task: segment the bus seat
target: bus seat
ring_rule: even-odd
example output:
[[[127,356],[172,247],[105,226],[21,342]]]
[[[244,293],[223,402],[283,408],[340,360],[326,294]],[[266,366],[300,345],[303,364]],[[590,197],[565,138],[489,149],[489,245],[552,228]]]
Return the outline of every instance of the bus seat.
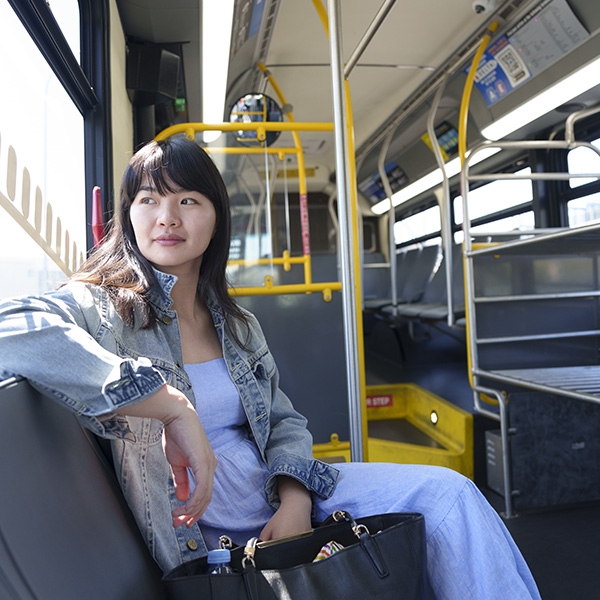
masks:
[[[448,314],[447,301],[447,286],[446,281],[445,258],[443,258],[425,287],[421,300],[417,302],[406,302],[398,305],[395,319],[419,319],[425,321],[439,321],[447,319]],[[462,248],[460,245],[455,245],[452,250],[453,272],[453,281],[452,290],[455,312],[458,317],[464,316],[464,292]],[[393,306],[385,306],[381,311],[390,319],[394,319]]]
[[[0,499],[0,597],[14,600],[55,599],[68,600],[165,599],[160,570],[149,553],[122,495],[113,470],[94,435],[81,427],[75,416],[55,402],[44,397],[24,379],[10,379],[0,382],[0,477],[2,484]]]
[[[452,292],[453,308],[456,319],[463,319],[465,314],[464,289],[464,269],[462,251],[461,246],[453,246],[452,257],[453,263],[452,278]],[[446,320],[448,316],[447,293],[446,285],[444,285],[442,302],[436,303],[431,303],[424,306],[422,310],[418,313],[418,318],[424,321],[437,321]],[[445,283],[445,266],[442,264],[443,277]]]
[[[391,296],[389,266],[386,259],[382,253],[368,253],[364,255],[363,278],[362,277],[363,294],[363,299],[365,308],[373,308],[386,301]],[[378,265],[369,268],[365,265]]]
[[[397,256],[396,271],[396,279],[397,299],[400,304],[408,304],[420,300],[424,293],[428,282],[432,275],[439,253],[439,246],[428,246],[412,249]],[[365,308],[369,310],[381,310],[385,308],[384,312],[391,312],[392,301],[390,291],[389,272],[385,270],[386,287],[388,294],[377,298],[367,297],[365,291]]]
[[[438,245],[433,245],[411,250],[406,253],[406,260],[402,269],[398,270],[397,278],[398,284],[398,301],[405,304],[412,303],[420,300],[425,293],[437,262],[440,249]]]

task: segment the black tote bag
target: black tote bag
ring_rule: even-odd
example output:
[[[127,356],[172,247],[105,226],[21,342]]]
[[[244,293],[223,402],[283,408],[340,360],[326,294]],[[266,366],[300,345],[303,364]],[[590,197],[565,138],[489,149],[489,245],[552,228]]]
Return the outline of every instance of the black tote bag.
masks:
[[[389,513],[353,520],[346,512],[336,511],[324,524],[305,534],[268,542],[251,542],[245,547],[238,547],[231,551],[233,574],[209,575],[206,556],[183,564],[162,577],[168,600],[362,600],[373,598],[380,600],[421,600],[425,597],[426,557],[424,519],[420,513]],[[323,560],[312,562],[322,547],[333,540],[345,547]]]

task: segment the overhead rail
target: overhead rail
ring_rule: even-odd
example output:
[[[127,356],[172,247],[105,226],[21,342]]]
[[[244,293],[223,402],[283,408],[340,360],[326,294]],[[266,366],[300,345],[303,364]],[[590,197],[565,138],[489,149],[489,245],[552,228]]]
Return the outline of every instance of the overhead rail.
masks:
[[[389,12],[397,0],[385,0],[353,52],[345,65],[343,73],[344,78],[347,79],[353,69],[373,38],[379,28],[386,18]]]
[[[479,412],[500,422],[504,466],[505,512],[507,517],[513,516],[513,493],[510,474],[510,453],[507,397],[505,391],[491,388],[491,382],[521,387],[600,404],[600,366],[594,364],[572,365],[573,358],[556,351],[560,356],[553,355],[554,364],[529,368],[522,364],[509,368],[481,365],[483,348],[494,344],[507,347],[510,355],[510,344],[544,343],[556,345],[562,339],[582,339],[600,336],[600,327],[574,328],[559,332],[553,322],[541,320],[547,331],[524,332],[507,330],[511,324],[510,309],[515,305],[526,311],[535,302],[562,303],[580,300],[587,301],[600,297],[599,282],[595,273],[600,263],[600,223],[570,228],[519,230],[500,233],[472,233],[469,215],[469,186],[470,182],[518,179],[561,181],[577,178],[600,178],[600,173],[536,172],[524,175],[504,173],[470,173],[470,165],[477,154],[491,147],[501,150],[571,150],[582,146],[600,155],[600,149],[589,143],[575,140],[573,126],[578,119],[600,111],[600,106],[572,114],[566,121],[565,140],[547,140],[486,142],[474,148],[464,162],[461,174],[463,213],[467,341],[470,375],[475,407]],[[527,259],[539,261],[546,259],[557,261],[562,257],[579,259],[586,256],[595,265],[581,290],[548,291],[534,287],[532,292],[514,291],[512,280],[502,281],[499,277],[494,280],[495,288],[487,295],[482,268],[476,269],[476,261],[487,260],[486,265],[498,264],[500,259],[517,261]],[[494,335],[488,323],[485,333],[477,331],[486,326],[484,321],[486,306],[502,306],[504,323],[500,335]],[[481,403],[491,397],[497,401],[497,412]],[[512,269],[507,269],[507,277],[511,277]],[[497,289],[504,289],[509,291],[501,294]],[[559,303],[555,310],[562,310]]]
[[[442,174],[442,185],[438,203],[440,208],[441,220],[442,251],[445,258],[444,264],[447,293],[446,297],[447,313],[446,321],[450,328],[457,327],[457,317],[452,290],[454,285],[454,263],[452,259],[453,238],[451,222],[451,209],[450,186],[445,164],[435,132],[435,116],[445,88],[447,74],[441,78],[434,95],[427,119],[427,132],[431,141],[431,146],[438,166]],[[494,20],[480,40],[471,64],[464,88],[461,101],[458,136],[460,162],[464,164],[467,148],[467,127],[469,107],[472,89],[477,68],[494,31],[498,28],[498,23]],[[398,300],[396,290],[396,269],[397,259],[396,255],[393,228],[394,222],[393,213],[392,192],[385,168],[385,159],[396,128],[390,130],[383,142],[378,159],[378,170],[386,194],[390,202],[389,231],[390,260],[389,261],[393,312],[396,317]],[[386,4],[381,8],[380,13],[390,9]]]
[[[502,3],[500,7],[490,15],[489,19],[474,36],[470,38],[455,51],[428,79],[423,86],[419,87],[362,145],[357,151],[356,158],[358,162],[362,161],[374,148],[380,144],[391,131],[396,129],[438,89],[446,80],[464,66],[466,60],[476,52],[481,42],[482,37],[488,33],[489,24],[496,20],[506,24],[515,13],[524,11],[538,4],[539,0],[512,0]]]
[[[307,191],[303,153],[298,135],[298,131],[333,131],[333,124],[317,122],[309,123],[287,122],[235,122],[216,124],[192,122],[173,125],[160,132],[155,139],[160,140],[182,133],[190,140],[195,140],[196,133],[207,131],[237,132],[242,131],[255,131],[257,140],[261,143],[265,143],[267,131],[284,131],[293,133],[296,144],[295,147],[283,148],[263,147],[209,147],[205,149],[210,153],[221,154],[276,154],[282,159],[288,154],[295,154],[298,160],[303,248],[303,255],[299,257],[291,257],[289,248],[279,257],[231,260],[227,264],[233,266],[280,265],[288,272],[294,264],[302,265],[304,269],[304,283],[281,285],[275,284],[271,275],[266,276],[262,286],[250,286],[230,287],[229,294],[236,296],[277,295],[281,294],[322,293],[324,300],[328,302],[332,299],[332,292],[342,290],[342,282],[312,282],[310,246],[308,227]]]

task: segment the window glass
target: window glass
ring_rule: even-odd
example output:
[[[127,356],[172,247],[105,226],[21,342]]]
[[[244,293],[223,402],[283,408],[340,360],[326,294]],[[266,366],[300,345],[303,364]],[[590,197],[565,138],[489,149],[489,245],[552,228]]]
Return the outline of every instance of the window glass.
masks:
[[[497,220],[493,222],[470,228],[472,234],[503,232],[518,230],[523,231],[534,229],[535,225],[533,210],[527,212]],[[464,233],[462,229],[454,233],[454,239],[455,243],[460,244],[464,241]]]
[[[527,179],[514,179],[512,180],[497,180],[469,192],[468,196],[469,204],[469,217],[471,221],[527,202],[533,199],[531,180]],[[454,200],[454,207],[455,220],[458,225],[463,222],[463,201],[462,196],[457,196]],[[532,172],[528,167],[515,172],[516,175],[528,175]]]
[[[569,173],[579,174],[588,173],[600,173],[600,155],[596,154],[592,149],[584,147],[579,147],[569,151],[567,158]],[[591,178],[574,178],[569,180],[570,187],[575,188],[595,180]],[[600,139],[592,141],[592,145],[600,149]]]
[[[600,193],[596,192],[568,201],[568,220],[569,226],[576,226],[593,222],[600,221]],[[600,156],[589,148],[580,147],[572,150],[568,153],[568,168],[570,173],[600,173]],[[569,184],[572,189],[597,180],[592,178],[574,178],[569,180]],[[595,147],[600,148],[600,138],[591,142]]]
[[[438,206],[434,206],[421,212],[396,222],[394,225],[394,238],[396,245],[428,235],[440,231],[441,227],[440,211]],[[422,245],[439,243],[439,238],[437,238],[437,242],[433,240],[429,240]]]
[[[568,202],[568,222],[571,227],[600,220],[600,193],[595,193],[583,197],[572,200]]]
[[[50,2],[49,6],[59,26],[69,45],[71,50],[78,62],[80,62],[80,42],[79,19],[79,4],[78,0],[61,0],[58,2]]]
[[[85,206],[84,139],[83,118],[7,2],[0,2],[0,53],[4,57],[14,56],[17,48],[18,60],[0,60],[0,87],[14,92],[0,94],[0,245],[0,297],[25,293],[36,293],[53,287],[66,276],[64,271],[76,267],[86,247]],[[69,18],[71,26],[78,26],[78,18]],[[76,0],[69,2],[72,10],[77,8]],[[63,270],[56,265],[53,256],[63,265]],[[73,40],[75,33],[67,37]]]

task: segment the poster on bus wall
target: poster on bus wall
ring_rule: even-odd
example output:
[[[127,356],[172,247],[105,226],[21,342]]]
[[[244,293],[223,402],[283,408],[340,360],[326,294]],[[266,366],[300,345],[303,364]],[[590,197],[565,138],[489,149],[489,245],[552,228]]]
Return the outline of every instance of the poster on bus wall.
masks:
[[[488,46],[479,64],[474,81],[485,100],[487,105],[491,106],[526,81],[540,73],[590,37],[590,35],[572,11],[566,0],[543,0],[511,29]]]

